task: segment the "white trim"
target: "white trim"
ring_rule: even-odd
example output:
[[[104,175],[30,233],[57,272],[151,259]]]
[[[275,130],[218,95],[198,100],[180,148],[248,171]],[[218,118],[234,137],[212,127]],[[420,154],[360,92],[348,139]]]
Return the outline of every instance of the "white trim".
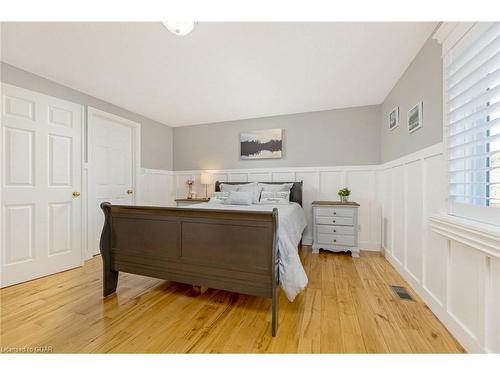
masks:
[[[459,22],[443,22],[437,29],[434,33],[432,37],[432,39],[436,40],[439,44],[442,44],[449,36],[453,29],[457,27],[458,23]]]
[[[296,167],[261,168],[235,169],[208,169],[186,170],[177,170],[173,171],[173,175],[184,175],[197,174],[204,172],[222,174],[226,173],[230,174],[245,173],[264,173],[295,172],[319,172],[342,171],[370,171],[379,169],[380,164],[375,164],[371,165],[364,165],[342,166],[330,166]]]
[[[438,155],[442,154],[444,150],[442,141],[439,143],[435,144],[426,148],[419,150],[411,154],[406,155],[400,158],[389,161],[384,164],[380,165],[378,169],[385,170],[389,169],[415,161],[421,159],[426,159]]]
[[[163,175],[174,176],[176,172],[169,170],[152,169],[146,168],[142,168],[141,171],[142,174],[158,174]]]
[[[437,40],[438,43],[442,44],[442,52],[443,56],[447,54],[463,37],[476,23],[474,22],[443,22],[433,35],[433,39]]]
[[[433,231],[453,240],[460,242],[483,252],[487,255],[493,257],[500,258],[500,230],[492,226],[469,221],[465,219],[454,217],[450,215],[432,215],[429,220]]]
[[[376,242],[370,241],[359,241],[359,247],[361,251],[380,252],[381,250],[381,244]],[[302,244],[304,245],[308,245],[312,246],[313,240],[312,236],[303,236],[302,240]]]

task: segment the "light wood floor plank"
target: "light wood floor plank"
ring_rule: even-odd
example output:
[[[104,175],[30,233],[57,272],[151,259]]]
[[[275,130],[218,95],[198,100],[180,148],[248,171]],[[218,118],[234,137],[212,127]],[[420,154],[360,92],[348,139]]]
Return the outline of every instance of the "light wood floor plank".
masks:
[[[280,290],[279,326],[277,338],[271,336],[271,300],[210,289],[199,295],[188,285],[121,273],[116,294],[103,298],[101,259],[97,257],[89,261],[82,267],[0,290],[0,342],[3,347],[51,346],[55,352],[70,353],[361,353],[404,353],[419,352],[460,353],[464,350],[388,262],[378,253],[363,252],[360,259],[352,259],[349,254],[323,252],[312,255],[310,247],[303,246],[300,255],[309,278],[309,285],[291,304]],[[414,298],[414,302],[400,301],[388,286],[393,284],[406,286]]]

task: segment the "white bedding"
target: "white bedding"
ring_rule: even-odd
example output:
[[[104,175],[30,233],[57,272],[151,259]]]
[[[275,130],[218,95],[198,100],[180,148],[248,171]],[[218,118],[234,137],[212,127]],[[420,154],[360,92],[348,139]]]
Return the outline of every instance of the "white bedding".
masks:
[[[250,205],[232,205],[209,202],[191,205],[190,208],[213,209],[244,210],[253,211],[271,211],[275,206],[278,210],[278,218],[279,222],[278,233],[278,250],[279,274],[281,286],[287,297],[291,301],[305,288],[308,282],[307,276],[300,260],[298,253],[298,244],[302,236],[302,233],[306,226],[306,218],[302,207],[296,203],[291,203],[288,205],[264,205],[260,204]]]

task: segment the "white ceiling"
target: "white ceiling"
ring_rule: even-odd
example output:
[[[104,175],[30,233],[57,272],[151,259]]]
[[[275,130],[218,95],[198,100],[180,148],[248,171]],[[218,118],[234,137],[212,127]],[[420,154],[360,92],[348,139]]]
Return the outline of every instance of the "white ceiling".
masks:
[[[435,23],[199,23],[192,33],[184,37],[174,36],[160,23],[2,23],[2,61],[107,101],[170,126],[179,126],[355,106],[378,104],[382,102],[435,28]]]

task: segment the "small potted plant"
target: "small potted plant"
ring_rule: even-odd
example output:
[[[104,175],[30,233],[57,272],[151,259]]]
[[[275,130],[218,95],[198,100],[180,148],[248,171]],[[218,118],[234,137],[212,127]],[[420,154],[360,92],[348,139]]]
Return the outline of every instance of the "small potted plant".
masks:
[[[338,194],[342,203],[344,203],[348,202],[348,198],[350,195],[351,191],[347,188],[343,188],[338,191]]]
[[[190,199],[194,198],[193,197],[192,186],[193,188],[194,180],[190,178],[186,180],[186,185],[187,185],[189,190],[187,198]]]

